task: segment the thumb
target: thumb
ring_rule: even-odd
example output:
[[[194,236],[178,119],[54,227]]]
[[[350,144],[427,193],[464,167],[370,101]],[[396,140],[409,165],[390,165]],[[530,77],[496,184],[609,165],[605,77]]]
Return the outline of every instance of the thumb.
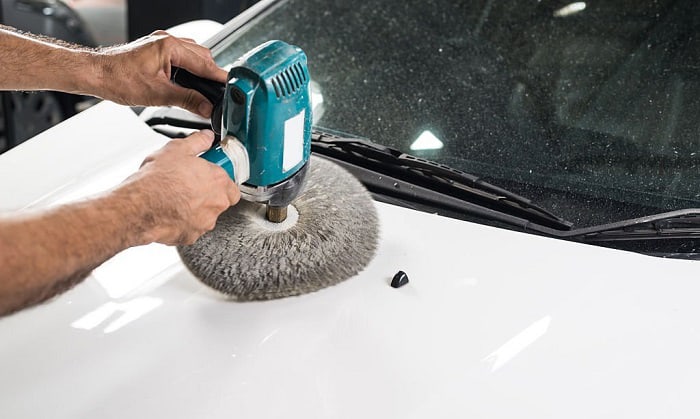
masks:
[[[187,148],[188,152],[192,155],[198,155],[208,150],[211,146],[215,138],[215,134],[210,130],[202,130],[192,134],[183,140]]]

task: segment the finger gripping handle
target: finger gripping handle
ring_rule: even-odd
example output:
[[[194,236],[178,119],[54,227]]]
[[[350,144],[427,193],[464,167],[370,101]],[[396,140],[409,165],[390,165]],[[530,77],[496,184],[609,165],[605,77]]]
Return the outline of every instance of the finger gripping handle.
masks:
[[[211,119],[212,130],[217,134],[221,134],[221,129],[222,105],[226,87],[225,83],[222,83],[195,75],[186,70],[179,67],[172,66],[171,80],[181,86],[187,88],[192,89],[197,91],[207,98],[213,104],[213,109]]]
[[[174,66],[172,69],[172,73],[171,80],[180,85],[186,88],[190,88],[199,92],[203,95],[215,106],[220,104],[223,99],[225,88],[225,83],[222,83],[195,75],[186,70]]]

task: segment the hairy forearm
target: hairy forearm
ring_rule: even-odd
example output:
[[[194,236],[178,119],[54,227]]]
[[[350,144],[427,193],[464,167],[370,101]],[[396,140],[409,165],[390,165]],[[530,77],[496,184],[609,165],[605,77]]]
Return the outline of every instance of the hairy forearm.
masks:
[[[161,30],[127,44],[94,49],[69,44],[53,39],[31,34],[25,34],[12,28],[0,25],[0,90],[53,90],[76,94],[88,95],[131,106],[178,106],[205,117],[210,117],[213,106],[201,93],[172,83],[170,77],[173,66],[181,67],[199,76],[224,83],[227,78],[227,72],[217,66],[208,48],[198,45],[194,41],[173,37]]]
[[[99,68],[100,56],[99,52],[85,48],[73,46],[50,39],[22,33],[7,27],[0,26],[0,65],[2,69],[0,73],[0,90],[53,90],[79,94],[92,94],[96,89],[95,84],[100,74]]]
[[[147,227],[144,223],[148,218],[139,213],[139,196],[130,184],[108,194],[89,200],[67,205],[34,215],[0,219],[0,316],[45,300],[65,290],[81,280],[93,269],[118,252],[128,247],[147,243]]]

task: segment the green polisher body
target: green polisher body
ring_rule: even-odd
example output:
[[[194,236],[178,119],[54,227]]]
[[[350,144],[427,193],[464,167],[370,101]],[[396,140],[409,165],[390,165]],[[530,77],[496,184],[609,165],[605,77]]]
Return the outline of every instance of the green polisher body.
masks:
[[[201,156],[223,167],[240,187],[244,201],[223,212],[219,217],[215,228],[202,236],[192,245],[177,247],[186,268],[203,283],[239,301],[265,300],[309,293],[338,283],[360,272],[373,257],[379,237],[378,218],[371,195],[353,175],[331,161],[318,157],[310,158],[312,111],[309,90],[309,76],[304,53],[298,48],[279,41],[272,41],[253,49],[232,65],[226,85],[195,78],[194,83],[183,79],[193,75],[178,70],[174,78],[177,83],[199,90],[215,104],[211,127],[220,134],[221,142]],[[261,217],[263,208],[255,203],[266,203],[265,219]]]
[[[222,140],[200,156],[222,167],[239,186],[245,200],[267,204],[267,216],[270,221],[282,222],[286,217],[286,208],[296,197],[303,187],[310,156],[312,110],[309,91],[309,76],[306,56],[301,49],[281,41],[269,41],[251,50],[236,61],[230,69],[226,85],[200,78],[178,68],[173,69],[173,80],[185,87],[193,88],[204,94],[214,105],[212,116],[212,127]]]

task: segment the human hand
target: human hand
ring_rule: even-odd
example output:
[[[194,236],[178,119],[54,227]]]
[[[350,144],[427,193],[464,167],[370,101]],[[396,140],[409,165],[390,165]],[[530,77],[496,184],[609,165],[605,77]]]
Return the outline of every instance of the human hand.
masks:
[[[99,62],[98,79],[94,95],[125,105],[157,106],[170,105],[178,106],[207,118],[211,115],[213,105],[199,92],[172,83],[170,79],[173,66],[181,67],[198,76],[224,83],[227,79],[227,72],[216,65],[208,48],[196,44],[193,40],[174,37],[163,31],[158,31],[127,44],[103,49],[98,56]]]
[[[218,215],[240,200],[240,192],[223,168],[196,156],[211,147],[214,137],[212,131],[204,130],[183,139],[172,140],[161,149],[145,159],[140,169],[125,182],[124,188],[128,188],[130,199],[144,209],[140,219],[145,225],[138,229],[144,232],[144,243],[157,242],[165,244],[192,244],[204,233],[214,228]]]

